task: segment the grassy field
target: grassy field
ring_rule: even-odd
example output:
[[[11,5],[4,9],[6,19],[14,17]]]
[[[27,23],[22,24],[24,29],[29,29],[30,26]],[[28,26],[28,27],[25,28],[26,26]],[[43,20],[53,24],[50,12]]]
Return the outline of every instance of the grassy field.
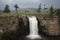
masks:
[[[49,11],[39,13],[35,11],[34,12],[28,11],[30,12],[25,12],[21,11],[23,12],[17,11],[19,12],[12,12],[8,13],[0,12],[0,15],[42,15],[40,14],[45,15],[45,14],[49,15]]]

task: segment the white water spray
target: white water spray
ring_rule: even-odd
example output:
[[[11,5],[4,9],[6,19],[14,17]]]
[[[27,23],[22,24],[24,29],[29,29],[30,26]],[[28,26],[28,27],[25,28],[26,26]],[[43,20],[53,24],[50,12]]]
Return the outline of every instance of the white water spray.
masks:
[[[29,19],[30,31],[30,33],[27,37],[31,39],[41,39],[41,37],[42,36],[38,35],[38,22],[35,16],[30,16],[32,17],[28,17]]]

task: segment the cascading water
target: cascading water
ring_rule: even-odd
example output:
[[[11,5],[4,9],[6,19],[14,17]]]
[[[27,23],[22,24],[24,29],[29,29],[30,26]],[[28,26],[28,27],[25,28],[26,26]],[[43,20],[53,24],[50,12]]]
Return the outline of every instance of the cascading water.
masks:
[[[28,17],[29,19],[30,31],[30,33],[27,37],[31,39],[41,39],[41,37],[42,36],[38,35],[38,22],[35,16],[30,16],[32,17]]]

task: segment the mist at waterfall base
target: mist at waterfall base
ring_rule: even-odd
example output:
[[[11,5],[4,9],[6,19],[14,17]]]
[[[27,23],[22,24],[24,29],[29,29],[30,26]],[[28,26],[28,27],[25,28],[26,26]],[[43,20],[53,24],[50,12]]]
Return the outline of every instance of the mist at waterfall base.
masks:
[[[41,39],[41,37],[38,33],[38,22],[36,17],[34,16],[28,17],[29,19],[29,20],[30,32],[28,36],[27,34],[27,38],[32,39]]]

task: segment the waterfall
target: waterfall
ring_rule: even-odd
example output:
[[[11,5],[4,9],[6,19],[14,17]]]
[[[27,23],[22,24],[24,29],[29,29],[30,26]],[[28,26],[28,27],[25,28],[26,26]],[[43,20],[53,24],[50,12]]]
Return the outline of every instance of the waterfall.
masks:
[[[30,29],[30,33],[27,37],[31,39],[39,39],[37,38],[41,39],[41,37],[42,36],[38,35],[38,22],[35,16],[28,17],[29,19],[29,23]]]

